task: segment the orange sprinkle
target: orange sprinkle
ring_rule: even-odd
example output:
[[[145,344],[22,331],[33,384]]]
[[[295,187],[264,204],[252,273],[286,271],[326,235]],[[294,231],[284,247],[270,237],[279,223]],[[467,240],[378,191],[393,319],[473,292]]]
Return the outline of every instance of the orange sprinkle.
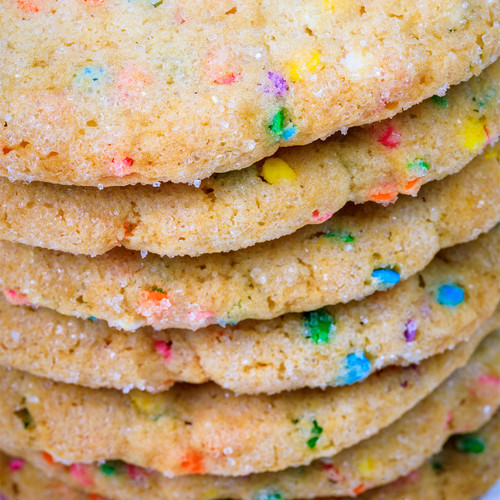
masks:
[[[405,185],[405,190],[409,190],[413,188],[417,183],[419,180],[419,178],[417,178],[407,182]]]
[[[189,450],[184,456],[181,461],[181,467],[190,473],[195,474],[205,474],[205,468],[203,464],[203,457],[200,453],[195,450]]]
[[[374,193],[369,196],[369,199],[373,201],[386,202],[395,202],[397,197],[398,193],[397,191],[391,191],[389,192],[380,192]]]
[[[101,496],[97,494],[92,493],[90,494],[89,495],[89,500],[105,500],[104,497]]]
[[[55,465],[55,462],[53,458],[50,454],[46,452],[42,452],[42,457],[47,463],[51,465]]]
[[[366,491],[366,487],[362,484],[361,484],[352,490],[353,494],[358,495],[364,493]]]
[[[36,0],[17,0],[17,7],[25,12],[30,13],[37,13],[41,11],[43,7],[42,6],[41,2]]]
[[[124,238],[126,238],[132,236],[134,229],[135,231],[136,226],[135,224],[128,222],[127,221],[124,225]]]

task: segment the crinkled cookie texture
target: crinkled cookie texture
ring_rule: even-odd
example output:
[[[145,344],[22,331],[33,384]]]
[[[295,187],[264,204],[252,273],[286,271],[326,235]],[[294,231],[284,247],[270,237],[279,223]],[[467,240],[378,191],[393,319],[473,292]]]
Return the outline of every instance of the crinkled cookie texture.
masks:
[[[143,467],[152,468],[167,475],[212,474],[236,476],[257,472],[277,471],[293,466],[310,464],[315,459],[334,455],[373,435],[399,418],[429,394],[455,370],[466,363],[480,340],[499,323],[497,318],[483,326],[471,340],[462,343],[453,350],[425,360],[417,367],[389,368],[355,385],[321,390],[307,389],[270,396],[237,396],[212,384],[197,386],[176,385],[168,391],[157,395],[136,391],[126,395],[114,390],[98,390],[57,383],[14,370],[0,369],[0,450],[29,448],[47,452],[59,460],[67,462],[89,462],[117,459]]]
[[[210,380],[227,389],[243,394],[272,393],[306,387],[334,386],[365,377],[389,365],[408,365],[444,351],[469,338],[483,321],[492,315],[500,299],[500,231],[496,230],[470,243],[442,251],[425,270],[389,290],[378,292],[360,302],[327,307],[311,313],[286,315],[274,320],[261,321],[249,320],[236,326],[210,327],[195,332],[172,330],[157,332],[148,327],[131,333],[110,328],[105,322],[71,318],[46,309],[13,306],[0,299],[0,364],[63,382],[95,387],[110,387],[128,391],[133,388],[156,392],[166,390],[176,381],[202,383]],[[463,293],[457,303],[449,304],[450,296]]]
[[[475,160],[462,172],[425,186],[417,197],[404,197],[392,206],[369,205],[349,206],[324,224],[304,228],[290,236],[231,253],[167,259],[118,248],[95,258],[57,252],[4,241],[0,242],[3,261],[0,267],[0,287],[13,294],[12,301],[48,307],[64,314],[104,319],[112,326],[130,330],[149,324],[158,329],[174,327],[194,330],[210,324],[236,323],[248,318],[267,319],[289,312],[300,312],[361,298],[379,290],[386,289],[424,268],[440,249],[473,239],[500,221],[500,144]]]
[[[62,186],[35,182],[28,185],[0,178],[0,238],[21,243],[74,253],[101,254],[118,245],[171,257],[178,255],[195,255],[233,250],[289,234],[307,224],[319,223],[327,219],[348,201],[363,202],[369,200],[385,203],[394,202],[399,193],[415,194],[423,184],[456,172],[474,158],[486,143],[495,142],[500,130],[500,62],[496,62],[474,79],[450,89],[444,96],[436,96],[390,120],[349,131],[347,136],[337,135],[325,142],[318,141],[308,146],[283,149],[273,158],[243,170],[215,175],[195,185],[165,183],[159,187],[145,186],[116,187],[104,189]]]
[[[168,181],[185,182],[205,178],[213,173],[244,168],[276,151],[278,146],[307,144],[345,127],[381,120],[477,74],[500,54],[500,3],[496,0],[420,0],[416,2],[393,0],[334,2],[322,0],[247,1],[239,0],[196,0],[192,1],[112,0],[86,1],[62,0],[6,0],[0,4],[1,60],[0,116],[3,120],[0,143],[3,153],[0,174],[15,179],[86,185],[114,185]]]
[[[311,498],[315,496],[359,494],[376,485],[385,484],[418,468],[427,457],[440,450],[444,442],[451,434],[473,431],[490,419],[495,410],[500,404],[500,336],[498,332],[488,337],[465,367],[454,373],[451,377],[400,419],[374,436],[330,458],[319,460],[308,466],[274,473],[255,474],[241,478],[226,478],[210,476],[188,476],[168,479],[160,474],[117,461],[107,461],[102,464],[59,464],[49,455],[7,446],[8,451],[28,459],[47,472],[74,486],[82,487],[107,496],[128,500],[139,498],[146,500],[161,498],[167,500],[185,498],[189,500],[227,498],[250,500],[257,498]],[[481,438],[483,446],[490,444]]]

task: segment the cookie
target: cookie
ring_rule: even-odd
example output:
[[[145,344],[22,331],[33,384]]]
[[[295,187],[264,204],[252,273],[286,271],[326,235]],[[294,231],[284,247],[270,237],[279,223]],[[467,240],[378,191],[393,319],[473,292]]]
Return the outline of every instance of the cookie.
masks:
[[[118,249],[94,258],[57,252],[4,241],[0,242],[3,261],[0,267],[0,286],[15,303],[30,303],[51,308],[65,314],[106,320],[111,326],[131,330],[148,324],[158,329],[174,327],[195,330],[209,324],[236,323],[248,318],[267,319],[289,312],[300,312],[361,298],[379,290],[386,289],[424,268],[439,250],[474,238],[482,231],[488,230],[500,220],[500,161],[498,145],[485,156],[479,157],[459,173],[425,186],[416,198],[405,197],[392,206],[367,205],[349,206],[323,225],[306,227],[289,236],[232,253],[206,255],[195,258],[181,257],[171,259]]]
[[[500,372],[498,361],[500,354],[500,337],[498,332],[491,335],[480,347],[466,367],[459,370],[431,394],[398,420],[374,436],[330,458],[316,461],[309,466],[272,473],[255,474],[238,478],[226,478],[210,476],[188,476],[169,479],[158,473],[138,468],[134,469],[121,462],[108,461],[101,464],[59,464],[49,455],[9,447],[8,451],[28,459],[47,472],[75,486],[84,487],[98,493],[122,499],[177,499],[184,495],[188,499],[206,498],[210,500],[220,498],[244,499],[267,498],[273,493],[283,499],[333,495],[352,495],[361,493],[368,488],[392,481],[400,475],[405,475],[420,466],[424,460],[441,448],[450,434],[473,431],[490,419],[500,402]]]
[[[344,2],[340,7],[324,0],[247,2],[241,0],[174,2],[133,1],[7,0],[0,7],[2,42],[0,114],[4,121],[0,136],[2,155],[0,174],[15,179],[86,185],[114,185],[165,181],[186,182],[204,178],[215,172],[240,169],[275,152],[280,145],[301,145],[323,138],[344,127],[381,120],[478,73],[499,55],[500,28],[493,20],[500,18],[500,3],[486,0],[423,0],[422,4],[392,0]]]
[[[197,386],[176,385],[167,392],[155,395],[135,390],[128,395],[112,390],[99,390],[52,382],[23,372],[1,368],[0,387],[3,395],[0,401],[0,449],[25,448],[43,450],[65,462],[88,462],[117,459],[160,471],[168,476],[192,474],[245,475],[253,472],[276,471],[293,466],[310,464],[314,459],[333,455],[369,437],[396,420],[431,392],[455,370],[466,363],[478,343],[498,323],[496,318],[483,326],[474,337],[452,350],[425,360],[416,367],[386,369],[358,384],[321,390],[306,389],[269,396],[237,396],[212,384]],[[349,370],[355,374],[361,369],[355,365]]]
[[[443,97],[437,96],[384,122],[351,130],[346,136],[336,135],[326,142],[318,141],[308,146],[280,150],[275,158],[242,170],[213,176],[195,185],[165,183],[159,187],[134,186],[103,189],[61,186],[37,182],[27,184],[0,178],[0,238],[73,253],[101,254],[118,245],[135,250],[147,251],[171,257],[178,255],[196,255],[234,250],[292,233],[304,225],[318,223],[336,212],[349,200],[359,203],[369,200],[385,203],[394,202],[399,193],[415,194],[423,184],[456,172],[474,158],[486,142],[495,142],[500,130],[500,62],[496,62],[474,79],[450,89]]]
[[[63,382],[95,387],[110,387],[128,391],[134,388],[155,392],[166,390],[176,381],[200,383],[210,380],[237,393],[272,393],[304,387],[325,387],[344,383],[343,371],[348,359],[363,361],[365,369],[357,375],[360,379],[389,365],[409,365],[448,349],[469,338],[484,320],[492,315],[500,299],[500,231],[492,231],[477,240],[442,252],[421,272],[389,290],[375,293],[362,301],[328,307],[311,313],[286,315],[275,320],[243,322],[236,326],[210,327],[195,332],[172,330],[157,332],[148,327],[135,332],[124,332],[111,328],[103,321],[82,320],[61,315],[48,309],[13,306],[0,299],[0,364]],[[457,305],[443,304],[442,290],[464,291],[464,301]]]

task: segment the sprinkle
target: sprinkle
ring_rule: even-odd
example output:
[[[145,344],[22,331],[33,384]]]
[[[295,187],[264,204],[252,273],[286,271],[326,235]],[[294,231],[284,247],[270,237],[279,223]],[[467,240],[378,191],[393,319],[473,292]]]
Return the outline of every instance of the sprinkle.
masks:
[[[350,354],[346,357],[344,366],[336,380],[336,385],[350,385],[365,378],[369,375],[371,364],[370,360],[368,359],[363,351],[358,351],[358,352]]]
[[[153,76],[151,72],[135,66],[126,66],[119,74],[117,78],[116,89],[118,100],[121,104],[126,104],[135,101],[153,81]]]
[[[97,322],[98,321],[97,317],[93,316],[89,316],[89,318],[87,318],[93,322]]]
[[[432,103],[441,108],[444,109],[448,108],[449,104],[446,96],[433,95],[431,98]]]
[[[230,85],[238,81],[242,70],[239,64],[233,60],[233,56],[229,53],[229,49],[223,47],[214,52],[208,53],[204,64],[205,72],[209,79],[213,82],[220,85]]]
[[[271,82],[273,86],[272,92],[276,95],[281,96],[285,94],[289,89],[289,87],[284,77],[278,73],[274,72],[268,72],[268,77]],[[265,90],[268,94],[270,92],[267,87]]]
[[[22,408],[22,409],[15,411],[14,414],[19,418],[23,425],[24,429],[30,429],[35,427],[34,419],[33,418],[31,414],[27,408]]]
[[[112,175],[116,177],[125,177],[133,173],[130,168],[133,165],[134,161],[131,157],[126,157],[122,159],[118,159],[112,158],[111,161],[110,170]],[[125,233],[125,238],[127,235]]]
[[[335,239],[341,242],[346,243],[351,243],[355,241],[355,237],[349,232],[344,230],[332,230],[324,234],[324,237],[329,238]]]
[[[496,90],[492,88],[488,88],[490,89],[485,89],[481,95],[477,97],[473,97],[472,100],[476,105],[474,109],[475,112],[480,112],[482,108],[490,104],[496,94]]]
[[[261,490],[255,493],[254,497],[254,500],[280,500],[284,499],[282,494],[279,490],[275,489],[271,489],[267,489]]]
[[[118,469],[124,464],[120,461],[116,461],[108,460],[110,461],[106,461],[102,464],[99,467],[102,473],[106,475],[112,475],[118,472]]]
[[[145,469],[143,468],[133,464],[126,464],[126,470],[129,477],[134,480],[141,479],[148,475],[150,473]]]
[[[304,337],[311,339],[316,344],[325,344],[331,341],[336,332],[335,318],[329,314],[326,309],[322,308],[317,310],[303,313],[302,323],[305,330]]]
[[[410,319],[406,322],[405,327],[404,333],[405,341],[408,342],[412,342],[415,340],[417,331],[417,326],[414,320]]]
[[[333,213],[331,212],[325,212],[324,214],[320,214],[319,210],[314,210],[312,214],[313,219],[313,223],[319,224],[328,220],[332,217]]]
[[[380,134],[382,135],[376,140],[390,150],[399,146],[401,142],[401,137],[400,133],[396,131],[393,127],[389,126]]]
[[[305,54],[301,54],[297,60],[290,64],[289,69],[290,79],[294,82],[300,81],[304,79],[307,73],[311,73],[319,69],[321,59],[320,52],[315,50]]]
[[[463,288],[455,284],[451,283],[442,285],[438,288],[436,299],[439,304],[446,306],[453,307],[457,306],[463,302],[465,298],[465,293]]]
[[[441,456],[437,455],[433,457],[431,462],[432,468],[436,474],[440,474],[444,469]]]
[[[479,150],[487,144],[489,140],[489,134],[485,125],[477,118],[468,118],[465,122],[460,132],[461,142],[462,147],[469,150]]]
[[[86,93],[99,93],[102,87],[109,81],[109,77],[106,71],[102,67],[93,65],[92,66],[88,66],[80,70],[73,75],[73,85],[80,91]]]
[[[357,463],[357,468],[360,475],[365,478],[370,478],[374,477],[374,472],[376,464],[374,460],[370,457],[366,457]]]
[[[165,319],[169,310],[172,306],[170,299],[164,291],[156,287],[151,291],[143,291],[139,300],[137,309],[140,314],[147,319],[149,324]]]
[[[323,428],[317,424],[319,423],[315,420],[312,421],[312,426],[311,433],[312,437],[307,441],[307,445],[310,449],[314,449],[316,445],[319,438],[323,431]]]
[[[455,437],[454,442],[455,448],[459,451],[465,452],[467,453],[478,454],[483,452],[485,448],[485,442],[484,438],[471,434],[466,434],[464,435]]]
[[[483,376],[482,374],[478,380],[478,384],[485,385],[500,386],[500,378],[491,375],[485,374]]]
[[[205,472],[205,468],[203,464],[203,457],[198,451],[194,450],[189,450],[184,456],[181,460],[180,464],[183,469],[192,474],[202,474]]]
[[[74,480],[84,487],[93,487],[93,481],[88,473],[88,466],[85,464],[81,464],[77,463],[70,466],[70,473]]]
[[[429,163],[425,160],[421,158],[415,158],[417,159],[411,161],[407,163],[407,168],[412,171],[412,173],[421,177],[425,176],[427,174],[430,167]]]
[[[150,393],[136,389],[132,389],[129,394],[129,398],[136,409],[140,412],[155,420],[166,414],[170,406],[167,399],[163,393],[156,394]]]
[[[352,492],[354,495],[358,495],[363,493],[366,491],[366,487],[362,484],[360,484],[360,485],[353,489]]]
[[[52,456],[48,453],[44,451],[43,453],[42,451],[42,457],[44,461],[50,465],[55,465],[55,462]]]
[[[27,13],[37,13],[44,9],[44,3],[40,0],[17,0],[17,7]]]
[[[171,358],[172,354],[172,350],[171,348],[172,342],[156,341],[155,342],[155,349],[157,353],[167,361]]]
[[[392,182],[388,182],[375,188],[368,196],[368,200],[379,202],[384,204],[389,203],[394,203],[397,199],[399,192],[398,188],[396,184]]]
[[[24,467],[25,463],[24,459],[20,458],[13,458],[9,463],[9,469],[12,471],[18,471],[22,469]]]
[[[406,183],[404,187],[405,191],[409,191],[418,183],[420,179],[419,178],[415,178],[415,179],[406,182]]]
[[[90,493],[89,496],[89,500],[106,500],[105,498],[100,496],[100,495],[92,493]]]
[[[293,169],[283,160],[279,158],[269,158],[263,163],[261,174],[265,181],[271,184],[284,184],[294,182],[297,178],[297,176]]]
[[[27,295],[15,291],[15,290],[10,289],[8,290],[2,290],[2,292],[5,298],[10,304],[15,305],[31,305],[31,303],[28,299]]]
[[[400,280],[400,274],[396,271],[392,269],[388,268],[377,268],[372,273],[372,277],[379,288],[384,289],[390,288],[396,285]]]
[[[275,135],[284,140],[289,140],[297,132],[297,128],[291,123],[287,123],[287,110],[284,108],[280,108],[275,114],[272,118],[269,126],[269,130]]]

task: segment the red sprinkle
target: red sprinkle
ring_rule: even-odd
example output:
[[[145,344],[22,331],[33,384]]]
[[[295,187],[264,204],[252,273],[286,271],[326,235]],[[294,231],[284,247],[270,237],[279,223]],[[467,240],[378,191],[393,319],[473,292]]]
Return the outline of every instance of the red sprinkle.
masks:
[[[167,361],[171,358],[172,354],[172,350],[170,345],[163,341],[155,341],[155,348],[157,353],[161,356]]]
[[[358,495],[363,493],[366,491],[366,487],[362,484],[360,484],[360,485],[353,489],[352,492],[353,494]]]
[[[391,149],[395,148],[399,146],[401,142],[401,137],[400,133],[396,131],[392,126],[388,126],[379,138],[376,140],[380,143],[386,147],[386,148]]]
[[[318,210],[314,210],[312,215],[314,220],[314,223],[320,223],[324,222],[328,220],[332,217],[333,213],[329,212],[327,212],[324,214],[320,215],[320,213]]]
[[[93,481],[88,473],[87,466],[84,464],[77,463],[70,466],[70,474],[73,476],[74,480],[83,486],[88,487],[93,487]]]
[[[184,456],[181,460],[180,466],[184,469],[189,473],[196,474],[202,474],[205,472],[205,468],[203,464],[203,457],[200,453],[195,450],[189,450]]]

